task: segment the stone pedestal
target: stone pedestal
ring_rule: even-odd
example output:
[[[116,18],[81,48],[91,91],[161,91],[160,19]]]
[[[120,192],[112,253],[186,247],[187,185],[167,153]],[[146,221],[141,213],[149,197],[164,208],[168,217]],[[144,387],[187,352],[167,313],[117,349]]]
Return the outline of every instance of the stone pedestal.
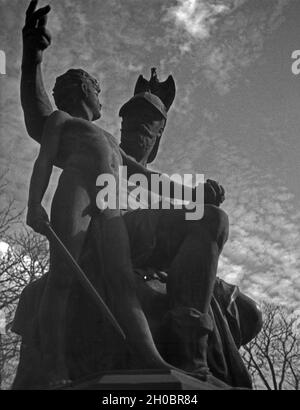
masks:
[[[175,371],[134,370],[136,371],[131,371],[107,372],[94,378],[75,385],[70,388],[73,390],[150,390],[148,391],[157,390],[219,390],[221,389],[207,382],[204,382],[179,372]]]

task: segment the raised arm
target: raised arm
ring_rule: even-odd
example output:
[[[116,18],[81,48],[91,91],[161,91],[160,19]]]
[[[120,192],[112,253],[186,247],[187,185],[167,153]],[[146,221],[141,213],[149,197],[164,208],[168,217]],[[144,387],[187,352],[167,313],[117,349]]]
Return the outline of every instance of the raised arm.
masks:
[[[45,193],[48,186],[52,171],[58,152],[59,143],[62,129],[65,122],[65,114],[59,111],[55,111],[47,120],[42,137],[40,151],[38,156],[35,162],[31,179],[30,184],[28,204],[27,224],[33,228],[37,232],[44,233],[44,223],[48,221],[48,217],[42,205],[42,201]]]
[[[29,135],[39,143],[43,132],[44,124],[53,111],[51,103],[45,89],[43,81],[41,65],[42,64],[43,52],[51,43],[51,36],[46,28],[47,20],[47,15],[50,10],[50,5],[36,10],[38,0],[32,0],[26,12],[26,18],[25,25],[23,29],[23,51],[21,81],[21,102],[24,114],[26,127]]]

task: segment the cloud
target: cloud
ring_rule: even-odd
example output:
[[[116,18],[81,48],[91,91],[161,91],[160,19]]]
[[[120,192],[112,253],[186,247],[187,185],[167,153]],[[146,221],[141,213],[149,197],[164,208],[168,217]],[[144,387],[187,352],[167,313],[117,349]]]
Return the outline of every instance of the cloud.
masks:
[[[177,4],[166,9],[165,19],[169,25],[169,45],[177,44],[178,61],[180,65],[183,59],[188,60],[191,67],[196,66],[208,83],[216,89],[220,95],[224,95],[230,91],[246,68],[255,62],[263,53],[266,39],[284,22],[283,12],[286,6],[290,5],[292,0],[271,0],[267,2],[255,2],[248,0],[177,0]]]
[[[178,4],[174,7],[170,8],[169,13],[169,18],[174,18],[175,22],[179,27],[183,27],[189,34],[198,39],[205,39],[209,37],[211,28],[214,24],[219,16],[223,15],[230,10],[226,4],[213,4],[204,0],[179,0]]]

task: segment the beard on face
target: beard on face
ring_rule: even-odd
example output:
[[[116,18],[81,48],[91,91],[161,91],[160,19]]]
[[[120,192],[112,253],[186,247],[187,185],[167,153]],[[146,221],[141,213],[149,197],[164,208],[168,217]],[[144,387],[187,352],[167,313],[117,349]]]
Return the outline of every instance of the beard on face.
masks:
[[[131,129],[131,130],[122,128],[121,133],[121,142],[120,147],[129,155],[133,157],[138,161],[148,157],[150,154],[155,144],[157,136],[149,131],[146,126],[138,126],[135,130]]]

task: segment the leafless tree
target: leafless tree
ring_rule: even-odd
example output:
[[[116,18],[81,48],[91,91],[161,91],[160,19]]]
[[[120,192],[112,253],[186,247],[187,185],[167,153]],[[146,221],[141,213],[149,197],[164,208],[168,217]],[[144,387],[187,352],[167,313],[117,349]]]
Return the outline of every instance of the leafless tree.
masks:
[[[299,327],[300,317],[294,314],[288,308],[268,303],[264,303],[263,307],[264,319],[264,324],[262,330],[259,335],[244,347],[244,352],[243,357],[253,378],[256,388],[262,388],[270,390],[299,390],[300,374],[300,348]]]
[[[9,379],[11,380],[18,360],[19,346],[20,341],[18,336],[11,332],[11,328],[18,301],[22,291],[27,285],[47,272],[49,260],[48,245],[46,240],[41,236],[24,229],[9,239],[9,248],[7,253],[0,258],[0,286],[1,290],[0,297],[0,311],[5,312],[6,324],[6,328],[1,337],[0,352],[0,372],[2,376],[2,380],[7,385]]]
[[[7,189],[6,174],[4,173],[0,178],[0,241],[6,242],[9,246],[5,254],[0,255],[0,312],[1,316],[0,337],[0,388],[4,386],[8,387],[15,371],[16,364],[18,360],[19,346],[20,342],[18,337],[11,332],[11,327],[18,301],[22,291],[26,285],[35,280],[42,275],[48,270],[48,248],[47,241],[42,237],[25,228],[21,223],[21,218],[22,212],[17,211],[14,200],[7,195]]]
[[[6,235],[10,231],[11,227],[17,223],[20,219],[22,211],[17,211],[15,204],[14,198],[7,194],[7,184],[8,186],[7,175],[8,171],[5,171],[0,174],[0,240],[5,239]]]

